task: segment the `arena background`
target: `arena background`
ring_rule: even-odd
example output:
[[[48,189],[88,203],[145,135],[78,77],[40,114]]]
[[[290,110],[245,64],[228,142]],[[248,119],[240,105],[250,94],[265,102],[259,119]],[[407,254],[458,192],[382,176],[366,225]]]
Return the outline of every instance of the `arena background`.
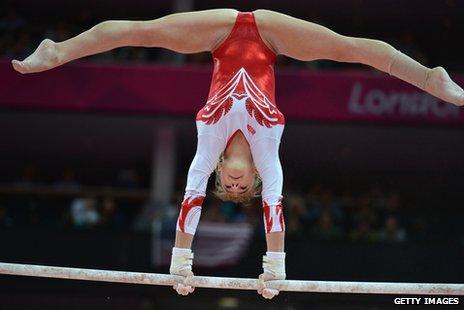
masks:
[[[328,26],[345,35],[383,39],[428,66],[443,65],[462,86],[464,66],[458,38],[462,38],[464,4],[460,1],[333,0],[319,1],[119,1],[88,1],[70,2],[45,0],[0,2],[0,261],[168,273],[167,259],[187,170],[196,148],[194,116],[207,97],[211,67],[209,54],[181,56],[161,49],[123,48],[83,59],[39,75],[22,76],[12,70],[8,61],[29,55],[45,36],[60,42],[106,19],[151,19],[178,11],[226,7],[247,11],[264,7]],[[415,282],[464,282],[464,231],[463,224],[464,125],[463,110],[435,101],[415,88],[364,66],[321,61],[306,63],[279,57],[277,65],[277,102],[288,119],[280,150],[285,176],[284,194],[288,237],[286,241],[288,279]],[[0,276],[0,309],[204,309],[395,309],[392,296],[283,293],[270,302],[252,292],[199,289],[189,298],[177,296],[172,288]],[[209,227],[219,239],[200,233],[195,242],[195,253],[205,257],[193,266],[197,275],[256,277],[260,272],[265,246],[259,200],[248,208],[218,201],[210,196],[204,205],[200,228]],[[220,239],[220,229],[240,227],[236,234]],[[234,253],[218,255],[226,247]],[[369,101],[369,92],[379,95]]]

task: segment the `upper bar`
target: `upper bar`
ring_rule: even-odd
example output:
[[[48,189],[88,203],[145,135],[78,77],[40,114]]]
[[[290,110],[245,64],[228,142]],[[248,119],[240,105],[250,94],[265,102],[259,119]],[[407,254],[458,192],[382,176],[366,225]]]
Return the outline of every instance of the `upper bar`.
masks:
[[[375,282],[318,281],[285,280],[269,281],[269,287],[282,291],[305,292],[334,293],[377,294],[422,295],[464,295],[464,284],[430,283],[399,283]],[[48,266],[6,263],[0,263],[0,274],[41,277],[78,280],[110,282],[155,285],[172,286],[182,277],[163,274],[104,270]],[[195,287],[229,289],[258,290],[258,280],[246,278],[228,278],[195,276],[191,284]]]

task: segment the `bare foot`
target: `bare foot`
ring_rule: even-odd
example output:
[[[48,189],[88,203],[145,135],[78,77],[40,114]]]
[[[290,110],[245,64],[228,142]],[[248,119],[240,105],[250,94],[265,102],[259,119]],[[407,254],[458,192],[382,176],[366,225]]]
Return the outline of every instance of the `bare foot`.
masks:
[[[426,83],[425,90],[431,94],[443,100],[458,106],[464,106],[464,90],[457,84],[452,80],[446,71],[443,67],[436,67],[431,70]]]
[[[35,51],[23,61],[12,60],[12,64],[15,70],[23,74],[39,72],[47,70],[57,66],[59,63],[57,47],[55,42],[49,39],[44,39],[39,45]]]

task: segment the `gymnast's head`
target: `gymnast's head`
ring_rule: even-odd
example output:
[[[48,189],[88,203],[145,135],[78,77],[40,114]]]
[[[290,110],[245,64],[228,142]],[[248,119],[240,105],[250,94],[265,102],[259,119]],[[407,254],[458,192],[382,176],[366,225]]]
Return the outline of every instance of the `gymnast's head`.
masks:
[[[232,154],[222,153],[216,171],[215,189],[214,194],[220,199],[224,201],[231,201],[235,203],[249,203],[252,199],[260,196],[261,188],[261,180],[253,162],[252,157],[236,156]]]

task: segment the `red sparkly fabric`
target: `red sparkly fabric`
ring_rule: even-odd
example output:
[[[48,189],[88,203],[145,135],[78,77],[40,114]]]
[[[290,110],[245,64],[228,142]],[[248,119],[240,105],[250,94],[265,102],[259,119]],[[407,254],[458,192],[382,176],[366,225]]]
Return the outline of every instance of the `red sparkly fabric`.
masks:
[[[189,222],[189,218],[191,222],[192,221],[191,217],[195,216],[192,213],[193,209],[197,209],[197,212],[201,212],[201,208],[204,200],[204,197],[199,196],[194,198],[190,197],[185,198],[182,204],[180,213],[178,219],[177,227],[179,231],[186,232],[190,232],[191,230],[187,231],[186,226],[192,226],[192,223]],[[195,227],[188,227],[194,231],[196,230],[196,222],[194,225]],[[199,213],[198,216],[199,219]]]
[[[277,204],[273,206],[269,206],[264,200],[263,203],[263,214],[266,232],[267,233],[274,232],[278,232],[285,231],[285,225],[283,213],[283,206],[281,200]]]
[[[213,51],[214,69],[210,90],[207,103],[198,113],[196,119],[209,124],[216,124],[220,118],[228,113],[234,103],[244,100],[247,112],[252,117],[261,125],[267,127],[285,123],[284,117],[275,104],[275,87],[274,66],[276,55],[263,41],[258,30],[253,13],[249,12],[239,12],[234,27],[226,39]]]

